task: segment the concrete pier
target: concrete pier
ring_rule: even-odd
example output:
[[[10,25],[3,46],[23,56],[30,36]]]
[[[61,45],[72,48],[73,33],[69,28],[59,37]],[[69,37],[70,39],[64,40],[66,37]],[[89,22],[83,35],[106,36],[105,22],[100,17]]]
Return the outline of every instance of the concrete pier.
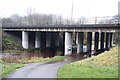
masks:
[[[83,38],[84,34],[83,32],[78,32],[80,33],[76,33],[78,34],[77,39],[78,39],[77,42],[77,54],[82,53],[83,53],[83,40],[84,36]]]
[[[75,44],[78,44],[78,32],[76,32],[75,35]]]
[[[109,39],[109,33],[106,33],[106,40],[105,49],[108,50],[109,50],[109,41],[110,37]]]
[[[91,52],[92,40],[92,32],[87,32],[87,52]]]
[[[113,33],[110,33],[110,47],[112,47],[113,41]]]
[[[51,47],[51,34],[52,33],[48,32],[46,34],[46,47]]]
[[[94,50],[97,51],[98,51],[99,41],[99,32],[95,32],[94,41]]]
[[[41,32],[41,47],[46,47],[46,32]]]
[[[29,37],[28,32],[22,31],[22,46],[24,49],[28,49],[29,48],[28,44],[29,46],[28,37],[29,39],[28,35]]]
[[[65,32],[65,55],[71,55],[72,53],[72,40],[73,42],[72,37],[72,33],[70,32]]]
[[[104,32],[101,32],[100,41],[100,49],[103,53],[104,49],[104,46],[105,34]]]
[[[40,48],[40,39],[41,35],[40,37],[40,32],[35,32],[35,48]]]
[[[51,32],[51,47],[55,47],[56,43],[55,45],[56,37],[55,32]]]
[[[59,38],[60,37],[59,32],[56,32],[55,35],[55,46],[57,46],[58,47],[60,43]]]

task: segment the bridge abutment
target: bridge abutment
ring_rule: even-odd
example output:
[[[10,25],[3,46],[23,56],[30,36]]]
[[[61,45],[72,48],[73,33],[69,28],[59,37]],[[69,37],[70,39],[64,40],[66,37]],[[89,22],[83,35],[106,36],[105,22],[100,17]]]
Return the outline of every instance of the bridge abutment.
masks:
[[[29,37],[29,33],[25,31],[22,31],[22,46],[24,49],[28,49],[29,47],[29,43],[28,39]]]
[[[72,37],[72,33],[70,32],[65,32],[65,55],[71,55],[72,53],[72,40],[73,42]]]
[[[84,34],[83,32],[79,32],[78,34],[77,32],[77,54],[82,53],[83,53],[83,42],[84,36],[83,38]]]

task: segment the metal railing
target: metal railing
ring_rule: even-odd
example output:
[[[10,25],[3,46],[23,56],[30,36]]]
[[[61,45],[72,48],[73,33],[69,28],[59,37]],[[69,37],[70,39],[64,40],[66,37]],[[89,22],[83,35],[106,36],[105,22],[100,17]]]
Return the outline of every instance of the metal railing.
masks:
[[[83,18],[83,21],[82,18],[77,19],[73,20],[75,21],[74,24],[76,24],[77,23],[82,25],[83,24],[120,24],[120,17],[116,16],[107,16],[103,17],[99,17],[87,18]]]
[[[30,23],[30,22],[23,19],[22,21],[14,23],[10,21],[10,22],[6,21],[2,21],[1,19],[2,27],[6,27],[7,25],[7,27],[14,26],[12,27],[16,26],[14,27],[21,26],[41,26],[45,25],[43,26],[56,25],[78,25],[91,24],[95,24],[93,25],[100,24],[120,24],[120,15],[119,17],[117,16],[106,16],[104,17],[100,17],[86,18],[82,18],[72,19],[74,20],[67,19],[60,21],[52,21],[46,20],[48,21],[44,21],[44,23],[34,20]]]

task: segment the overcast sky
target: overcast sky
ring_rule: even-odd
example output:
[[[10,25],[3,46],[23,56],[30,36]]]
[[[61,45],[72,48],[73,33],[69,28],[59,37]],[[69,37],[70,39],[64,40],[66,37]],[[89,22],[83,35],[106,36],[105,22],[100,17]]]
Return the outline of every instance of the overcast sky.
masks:
[[[0,16],[4,17],[8,17],[12,15],[13,14],[26,15],[26,10],[29,8],[34,8],[36,12],[48,14],[55,14],[63,16],[65,18],[69,18],[71,17],[71,13],[72,1],[74,2],[73,5],[74,5],[73,10],[73,18],[79,18],[83,16],[88,17],[96,17],[109,16],[113,16],[117,14],[118,12],[118,1],[120,1],[120,0],[0,0]]]

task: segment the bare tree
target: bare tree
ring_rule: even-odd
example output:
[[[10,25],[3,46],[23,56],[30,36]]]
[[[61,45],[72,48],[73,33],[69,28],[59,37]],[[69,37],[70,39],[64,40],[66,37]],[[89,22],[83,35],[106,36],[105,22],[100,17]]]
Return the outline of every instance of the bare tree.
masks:
[[[10,26],[14,26],[12,24],[12,20],[9,18],[2,18],[2,27]]]
[[[12,21],[12,25],[15,26],[21,26],[22,24],[22,17],[17,14],[14,14],[10,17]]]
[[[33,16],[32,16],[35,12],[35,8],[28,8],[26,11],[28,24],[29,26],[33,26]]]
[[[99,24],[117,24],[119,19],[119,17],[120,16],[116,15],[112,17],[107,17],[102,19],[102,20],[99,21]]]
[[[87,18],[86,17],[82,17],[80,18],[78,23],[80,24],[84,24],[87,23]]]

